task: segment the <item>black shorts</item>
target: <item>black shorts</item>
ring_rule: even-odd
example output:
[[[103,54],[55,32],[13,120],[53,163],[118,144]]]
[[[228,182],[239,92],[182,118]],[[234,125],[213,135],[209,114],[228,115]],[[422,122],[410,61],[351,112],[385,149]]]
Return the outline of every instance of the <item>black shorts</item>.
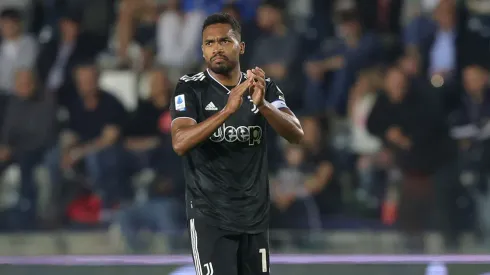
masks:
[[[256,234],[237,233],[228,231],[206,224],[203,219],[189,219],[189,229],[192,247],[193,258],[196,270],[196,275],[267,275],[270,273],[269,262],[269,251],[268,232],[264,232]]]

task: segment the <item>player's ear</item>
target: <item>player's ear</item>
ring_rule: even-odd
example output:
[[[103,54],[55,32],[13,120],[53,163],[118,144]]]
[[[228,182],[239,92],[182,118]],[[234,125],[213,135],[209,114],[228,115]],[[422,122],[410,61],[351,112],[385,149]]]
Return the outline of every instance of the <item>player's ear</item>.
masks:
[[[245,43],[244,42],[240,42],[240,54],[242,54],[242,56],[245,52]]]

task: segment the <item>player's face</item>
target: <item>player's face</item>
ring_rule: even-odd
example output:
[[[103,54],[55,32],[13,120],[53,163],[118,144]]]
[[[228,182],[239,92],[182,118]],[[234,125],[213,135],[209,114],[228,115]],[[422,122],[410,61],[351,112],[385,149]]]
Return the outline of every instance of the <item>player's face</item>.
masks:
[[[228,74],[236,67],[239,61],[239,55],[244,53],[244,43],[240,41],[239,35],[232,30],[230,25],[226,24],[214,24],[205,28],[203,32],[203,41],[202,46],[203,56],[207,64],[207,67],[215,73],[220,74]]]

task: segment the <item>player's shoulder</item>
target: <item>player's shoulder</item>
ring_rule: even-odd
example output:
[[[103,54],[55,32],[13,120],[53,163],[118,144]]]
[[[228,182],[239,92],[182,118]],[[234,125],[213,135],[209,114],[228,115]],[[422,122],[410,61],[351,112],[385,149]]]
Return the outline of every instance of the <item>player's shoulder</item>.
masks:
[[[205,72],[196,72],[198,73],[194,73],[186,74],[180,77],[178,82],[180,85],[184,85],[194,87],[201,87],[209,84],[208,78]]]
[[[265,80],[266,84],[266,88],[268,89],[272,87],[277,87],[277,84],[270,78],[266,77]]]
[[[282,91],[276,83],[270,78],[265,78],[266,85],[266,91],[277,92],[275,93],[279,92],[282,93]]]

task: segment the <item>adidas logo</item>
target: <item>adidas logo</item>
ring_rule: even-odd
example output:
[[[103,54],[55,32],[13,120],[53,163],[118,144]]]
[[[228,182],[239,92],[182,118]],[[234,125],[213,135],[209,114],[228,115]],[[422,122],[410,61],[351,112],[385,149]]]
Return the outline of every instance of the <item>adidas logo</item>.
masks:
[[[210,111],[215,111],[219,109],[213,104],[215,103],[211,102],[205,107],[205,110]]]

